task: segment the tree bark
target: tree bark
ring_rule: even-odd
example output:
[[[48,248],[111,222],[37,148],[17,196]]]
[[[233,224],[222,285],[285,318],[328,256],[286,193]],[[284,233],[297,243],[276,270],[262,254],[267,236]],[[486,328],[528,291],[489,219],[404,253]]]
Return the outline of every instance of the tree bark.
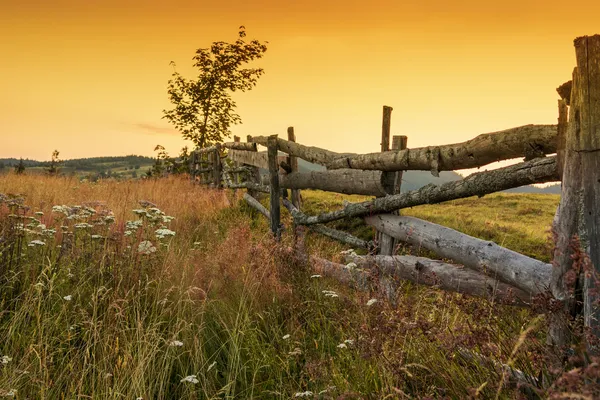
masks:
[[[257,147],[256,143],[238,142],[226,142],[224,143],[223,143],[222,147],[232,150],[243,151],[249,151],[253,152],[257,151]]]
[[[343,209],[314,216],[300,215],[293,215],[296,223],[302,225],[308,225],[327,222],[349,217],[358,217],[426,204],[432,204],[477,195],[479,196],[529,184],[555,181],[559,179],[557,171],[555,157],[549,157],[534,160],[490,171],[473,174],[462,180],[448,183],[438,186],[431,184],[417,190],[401,194],[388,196],[359,203],[348,203]]]
[[[468,268],[486,274],[524,291],[531,297],[547,291],[552,271],[551,265],[531,258],[497,245],[493,242],[478,239],[446,227],[412,217],[381,214],[364,218],[366,223],[385,233],[407,243],[417,246],[421,246],[436,253],[440,258],[447,258],[462,264]]]
[[[479,135],[475,138],[462,143],[440,146],[435,146],[377,153],[340,157],[326,164],[328,169],[350,168],[368,170],[396,171],[407,170],[430,170],[434,176],[439,176],[439,171],[446,171],[480,167],[496,161],[523,157],[527,160],[556,152],[556,143],[557,129],[556,125],[527,125],[498,132]]]
[[[329,162],[336,158],[346,155],[348,154],[338,153],[312,146],[307,146],[284,140],[279,137],[278,142],[279,150],[290,155],[296,156],[305,160],[325,166]],[[252,139],[255,143],[266,146],[268,137],[264,136],[257,136]]]

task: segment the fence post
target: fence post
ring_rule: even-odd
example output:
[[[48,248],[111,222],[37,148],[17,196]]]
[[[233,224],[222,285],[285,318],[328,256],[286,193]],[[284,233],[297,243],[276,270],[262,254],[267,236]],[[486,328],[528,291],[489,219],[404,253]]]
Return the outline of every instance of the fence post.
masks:
[[[248,176],[248,180],[252,183],[261,184],[261,180],[259,168],[254,166],[249,166],[251,172],[250,172]],[[259,199],[261,195],[261,193],[255,190],[249,189],[248,188],[248,193],[253,197],[257,199]],[[253,140],[252,135],[247,135],[247,142],[252,144]],[[254,150],[257,151],[259,150]]]
[[[278,145],[277,141],[278,135],[270,135],[267,143],[268,153],[268,160],[270,180],[270,215],[271,219],[270,224],[272,232],[278,242],[281,238],[280,215],[280,195],[279,176],[278,153]]]
[[[221,159],[220,155],[221,151],[221,147],[220,143],[216,143],[215,145],[215,149],[213,153],[213,174],[214,184],[216,189],[220,189],[221,187]]]
[[[190,160],[189,168],[190,180],[195,183],[196,179],[196,159],[197,155],[195,151],[192,151],[191,155]]]
[[[391,124],[391,115],[393,108],[388,106],[383,106],[383,108],[381,150],[382,152],[389,151]],[[378,231],[377,236],[379,244],[379,255],[393,255],[394,244],[394,238]],[[384,181],[390,179],[395,185],[395,173],[384,173],[382,178]]]
[[[234,184],[236,184],[240,183],[240,173],[238,172],[234,172],[236,173],[231,174],[232,179]],[[238,136],[234,136],[234,142],[239,143],[241,140],[242,139]],[[234,168],[238,168],[241,164],[236,162],[234,162],[233,165]],[[238,191],[236,190],[234,190],[234,193]]]
[[[301,197],[299,189],[292,189],[291,196],[292,203],[299,211],[301,208]],[[298,172],[298,157],[289,155],[288,159],[288,163],[291,167],[292,173]],[[293,127],[288,127],[287,132],[289,142],[296,142],[295,132]]]
[[[562,154],[558,157],[562,162],[562,187],[560,204],[555,225],[556,242],[554,256],[554,268],[550,287],[554,298],[562,303],[563,308],[552,316],[549,334],[552,343],[559,346],[565,346],[571,343],[569,320],[583,313],[584,319],[584,326],[595,340],[587,340],[588,350],[591,354],[598,354],[600,349],[596,342],[600,335],[600,308],[597,303],[600,296],[597,292],[600,269],[600,64],[600,35],[582,37],[575,39],[577,66],[574,71],[570,102],[569,120]]]

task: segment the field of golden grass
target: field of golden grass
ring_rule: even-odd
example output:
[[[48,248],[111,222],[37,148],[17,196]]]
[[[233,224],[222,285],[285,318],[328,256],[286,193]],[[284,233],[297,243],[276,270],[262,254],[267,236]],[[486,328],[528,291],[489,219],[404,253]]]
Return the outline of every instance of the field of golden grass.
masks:
[[[7,174],[0,177],[0,338],[0,397],[40,399],[108,398],[113,399],[270,399],[311,398],[329,399],[388,398],[517,398],[525,394],[545,398],[565,392],[595,393],[583,375],[549,369],[544,318],[527,311],[407,283],[400,285],[396,307],[388,304],[375,293],[359,293],[312,274],[311,267],[285,250],[292,236],[285,232],[282,247],[271,239],[266,221],[231,192],[210,190],[192,184],[186,179],[173,177],[155,180],[80,182],[75,179]],[[548,261],[551,244],[546,239],[558,197],[500,194],[479,199],[466,199],[438,206],[417,207],[404,213],[435,221]],[[465,350],[522,370],[531,381],[518,387],[493,364],[464,356]],[[310,213],[340,205],[342,197],[306,191],[305,210]],[[323,238],[308,234],[308,247],[313,253],[335,258],[344,247]],[[367,236],[373,232],[354,221],[336,223],[358,235]],[[542,387],[541,381],[556,383]]]

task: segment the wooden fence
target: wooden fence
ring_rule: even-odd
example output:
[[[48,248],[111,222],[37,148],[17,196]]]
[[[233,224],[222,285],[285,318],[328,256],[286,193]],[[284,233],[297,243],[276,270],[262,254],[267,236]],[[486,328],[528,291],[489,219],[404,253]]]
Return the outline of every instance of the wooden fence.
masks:
[[[562,346],[571,342],[570,321],[583,314],[585,327],[600,338],[597,273],[600,268],[600,35],[575,39],[577,65],[572,80],[558,89],[560,96],[558,125],[529,125],[481,135],[462,143],[408,149],[406,136],[394,136],[390,147],[391,107],[383,108],[381,152],[368,154],[339,153],[297,143],[293,128],[288,129],[287,141],[276,135],[249,137],[246,143],[235,141],[195,151],[192,157],[192,180],[215,187],[246,188],[245,200],[269,219],[272,232],[278,239],[281,235],[280,204],[289,209],[295,227],[303,226],[357,248],[361,247],[379,255],[358,256],[353,251],[346,255],[347,266],[313,258],[313,264],[323,274],[333,276],[360,289],[368,288],[374,276],[408,280],[453,291],[500,300],[519,306],[530,306],[540,298],[550,299],[550,339],[552,344]],[[554,223],[556,242],[553,263],[547,264],[499,246],[426,221],[400,215],[399,211],[404,208],[488,194],[525,185],[562,181],[561,201]],[[437,177],[441,171],[480,167],[494,162],[523,157],[523,162],[494,170],[475,173],[464,179],[439,185],[428,185],[418,190],[400,194],[401,173],[408,170],[427,170]],[[345,203],[342,209],[311,215],[303,213],[300,192],[304,189],[317,189],[339,193],[369,195],[375,198],[363,202]],[[369,242],[326,226],[329,221],[359,216],[378,231],[376,241]],[[394,240],[417,244],[461,265],[455,265],[424,258],[394,255]],[[318,172],[298,172],[298,158],[325,166],[327,170]],[[265,208],[256,198],[261,193],[270,193],[269,209]],[[598,354],[598,348],[589,342],[589,351]],[[268,180],[260,177],[260,169],[268,172]],[[266,147],[266,152],[259,152],[257,144]],[[287,196],[287,189],[292,189],[291,202]]]

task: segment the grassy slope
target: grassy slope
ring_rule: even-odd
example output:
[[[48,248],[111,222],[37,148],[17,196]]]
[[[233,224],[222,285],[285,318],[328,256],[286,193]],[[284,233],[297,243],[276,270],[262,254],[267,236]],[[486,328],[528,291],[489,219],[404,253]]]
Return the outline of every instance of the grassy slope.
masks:
[[[465,398],[469,396],[514,398],[516,393],[492,367],[458,357],[459,348],[468,348],[536,375],[545,370],[542,321],[529,313],[406,283],[400,287],[397,308],[380,301],[370,308],[364,303],[378,293],[364,294],[337,286],[334,282],[311,277],[310,268],[271,241],[266,222],[229,194],[203,189],[179,179],[126,182],[79,183],[76,179],[10,175],[0,177],[0,193],[22,194],[29,209],[10,206],[6,199],[0,207],[0,338],[0,356],[10,357],[0,367],[0,396],[14,389],[19,397],[56,399],[63,398],[289,398],[309,390],[317,398]],[[501,195],[477,200],[465,200],[441,207],[424,207],[411,210],[461,229],[487,231],[492,238],[518,250],[543,253],[537,238],[527,245],[526,227],[517,220],[526,216],[543,233],[557,201],[532,197],[523,202],[516,196]],[[163,224],[177,233],[173,238],[157,239],[154,231],[161,225],[143,216],[143,226],[134,232],[125,222],[140,218],[131,211],[140,208],[138,200],[151,201],[175,220]],[[94,207],[97,213],[75,221],[51,210],[53,205],[84,205]],[[335,206],[342,198],[306,193],[307,209]],[[315,252],[333,255],[343,247],[313,236],[310,245]],[[42,232],[35,222],[25,233],[16,225],[33,223],[31,219],[10,217],[11,212],[33,218],[38,210],[45,214],[37,219],[58,232]],[[138,253],[141,241],[150,240],[158,250],[148,255]],[[116,222],[97,225],[100,216],[111,210]],[[539,202],[543,212],[529,211],[531,198]],[[477,213],[474,204],[486,201],[490,209]],[[44,246],[28,246],[34,238],[45,242]],[[86,221],[93,227],[76,229],[75,224]],[[324,290],[335,290],[339,297],[326,297]],[[510,200],[516,210],[499,208]],[[499,223],[505,213],[513,225]],[[461,214],[472,217],[469,222],[459,219]]]

